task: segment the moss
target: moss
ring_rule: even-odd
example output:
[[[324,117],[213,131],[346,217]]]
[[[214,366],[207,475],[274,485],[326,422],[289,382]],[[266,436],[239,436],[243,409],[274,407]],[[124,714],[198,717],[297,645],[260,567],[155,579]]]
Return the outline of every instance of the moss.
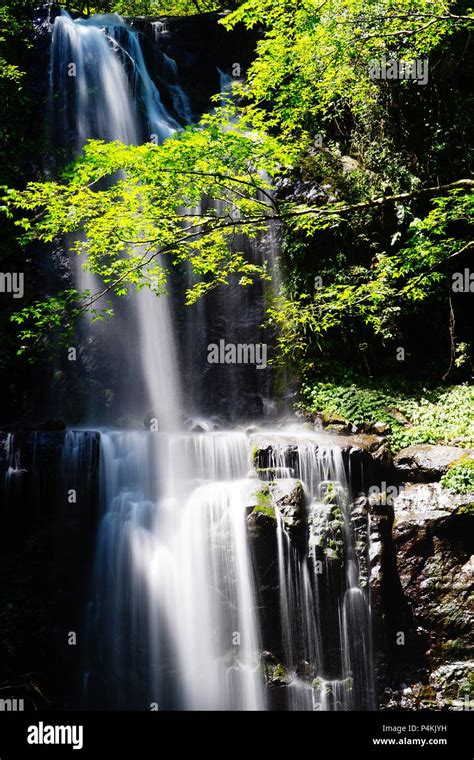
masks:
[[[295,488],[294,490],[296,497],[298,501],[302,500],[305,501],[306,497],[304,488],[303,484],[301,480],[297,480],[295,484]]]
[[[338,495],[338,490],[336,484],[332,482],[327,482],[326,489],[323,498],[324,503],[331,504],[337,501]]]
[[[436,692],[432,685],[423,685],[420,689],[419,695],[422,700],[427,701],[436,701]]]
[[[258,468],[257,466],[256,471],[257,475],[260,479],[263,476],[271,477],[271,479],[275,479],[275,468],[270,467],[266,468]]]
[[[331,414],[323,411],[320,415],[321,420],[324,425],[329,425],[333,423],[347,424],[349,420],[345,417],[337,414]]]
[[[441,647],[442,656],[446,658],[453,659],[461,659],[470,655],[470,648],[469,643],[460,639],[453,639],[442,642]]]
[[[271,519],[276,519],[275,516],[274,508],[272,507],[267,507],[259,505],[256,505],[252,511],[252,513],[260,513],[264,514],[268,517],[273,518]]]
[[[457,459],[448,464],[448,470],[464,465],[468,467],[474,465],[474,461],[471,456],[469,452],[464,453]]]
[[[256,493],[257,504],[252,511],[252,513],[261,513],[275,520],[275,513],[274,508],[272,502],[271,495],[267,485],[263,487],[263,488]]]
[[[259,453],[259,449],[257,445],[254,445],[251,449],[250,455],[252,464],[256,468],[258,463]]]
[[[281,680],[285,678],[286,678],[286,668],[281,664],[279,664],[275,666],[275,667],[272,674],[272,678],[275,680]]]

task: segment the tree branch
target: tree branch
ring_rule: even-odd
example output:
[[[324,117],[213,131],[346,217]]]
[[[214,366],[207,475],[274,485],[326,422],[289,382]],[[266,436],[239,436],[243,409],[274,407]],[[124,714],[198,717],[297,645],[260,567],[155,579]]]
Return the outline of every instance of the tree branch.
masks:
[[[474,187],[474,179],[459,179],[452,183],[406,192],[388,196],[382,196],[371,200],[333,208],[330,206],[337,206],[336,203],[318,207],[310,207],[303,209],[285,212],[284,209],[281,215],[282,221],[289,218],[312,214],[324,215],[329,214],[338,214],[363,210],[385,205],[384,204],[421,197],[425,195],[441,195],[450,190],[463,187]]]

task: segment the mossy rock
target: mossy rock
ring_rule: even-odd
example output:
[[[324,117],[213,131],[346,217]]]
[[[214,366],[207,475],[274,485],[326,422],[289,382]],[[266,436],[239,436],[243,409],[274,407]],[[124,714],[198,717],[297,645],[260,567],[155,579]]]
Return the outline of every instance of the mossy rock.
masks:
[[[276,520],[275,512],[273,506],[258,505],[252,510],[252,514],[257,513],[263,514],[268,517],[274,520]]]
[[[259,486],[253,495],[254,501],[251,515],[263,515],[276,521],[275,511],[271,495],[268,484],[261,481],[259,481]]]

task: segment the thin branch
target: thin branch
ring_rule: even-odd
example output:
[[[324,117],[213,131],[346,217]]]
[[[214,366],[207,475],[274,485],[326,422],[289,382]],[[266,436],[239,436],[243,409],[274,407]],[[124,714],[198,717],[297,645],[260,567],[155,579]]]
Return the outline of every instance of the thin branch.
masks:
[[[445,374],[443,375],[442,380],[445,381],[449,375],[452,369],[455,359],[456,354],[455,335],[456,324],[451,295],[451,291],[449,294],[449,325],[448,325],[450,344],[450,362],[447,370]]]
[[[433,195],[442,194],[450,190],[460,187],[474,187],[474,179],[461,179],[452,183],[406,192],[388,196],[382,196],[371,200],[338,207],[336,203],[320,207],[308,207],[303,209],[292,211],[284,211],[281,215],[282,220],[289,218],[312,214],[324,215],[329,214],[338,214],[362,210],[384,205],[388,203],[415,198],[425,195]],[[331,208],[332,205],[337,207]]]
[[[232,220],[228,222],[213,226],[210,230],[202,230],[203,225],[199,225],[199,229],[195,231],[196,225],[187,228],[183,231],[188,234],[176,239],[153,253],[146,260],[145,258],[149,251],[145,251],[139,262],[133,266],[129,268],[116,279],[110,283],[101,291],[94,294],[78,311],[79,316],[89,310],[91,306],[108,293],[112,291],[131,274],[144,268],[154,259],[160,255],[167,253],[182,245],[187,244],[189,240],[197,238],[204,238],[206,235],[221,229],[238,226],[245,226],[249,224],[258,224],[271,219],[263,216],[252,219],[238,220]],[[119,237],[120,241],[125,244],[134,245],[151,245],[157,242],[157,239],[132,241],[123,240]]]
[[[437,267],[449,260],[462,254],[462,253],[470,248],[474,247],[474,241],[469,241],[465,246],[451,254],[441,261],[436,262],[429,268],[415,278],[409,285],[404,288],[402,292],[405,293],[411,290],[431,272]]]
[[[407,37],[409,36],[416,35],[425,30],[434,24],[438,23],[440,19],[436,18],[431,20],[424,25],[420,27],[409,30],[402,30],[391,32],[384,33],[378,32],[370,34],[363,35],[363,39],[364,41],[375,37],[380,38],[378,37],[388,38],[386,37],[401,36]]]

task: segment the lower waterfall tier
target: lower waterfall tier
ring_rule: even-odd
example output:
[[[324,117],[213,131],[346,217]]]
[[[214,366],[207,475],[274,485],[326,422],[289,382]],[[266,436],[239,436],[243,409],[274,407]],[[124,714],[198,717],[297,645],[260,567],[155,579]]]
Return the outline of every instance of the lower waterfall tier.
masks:
[[[181,433],[54,431],[2,434],[0,463],[4,484],[1,509],[4,528],[0,572],[7,582],[15,581],[16,595],[0,610],[6,633],[2,672],[16,694],[37,706],[194,710],[348,710],[387,707],[456,706],[468,677],[469,613],[456,614],[469,591],[469,511],[461,498],[443,494],[437,482],[398,485],[394,499],[374,498],[374,483],[396,483],[396,476],[355,437],[335,437],[303,431]],[[430,591],[434,569],[442,584],[441,566],[449,568],[449,582]],[[34,633],[27,641],[14,633],[27,627]],[[453,647],[452,660],[446,661],[447,647]]]

